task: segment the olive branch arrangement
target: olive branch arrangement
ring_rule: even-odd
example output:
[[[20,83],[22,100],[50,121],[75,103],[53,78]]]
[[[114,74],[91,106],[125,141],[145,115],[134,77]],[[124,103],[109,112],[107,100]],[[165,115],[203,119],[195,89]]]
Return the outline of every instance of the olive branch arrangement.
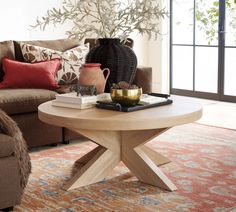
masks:
[[[73,26],[71,30],[65,33],[71,38],[77,38],[81,40],[86,37],[101,38],[120,38],[122,41],[127,39],[130,34],[135,31],[143,35],[146,34],[151,39],[153,35],[155,40],[160,33],[159,25],[160,20],[168,16],[168,12],[157,3],[157,0],[64,0],[62,4],[61,8],[53,8],[48,10],[44,17],[37,17],[36,23],[31,27],[43,30],[49,25],[52,24],[56,25],[61,24],[67,21],[72,22]]]

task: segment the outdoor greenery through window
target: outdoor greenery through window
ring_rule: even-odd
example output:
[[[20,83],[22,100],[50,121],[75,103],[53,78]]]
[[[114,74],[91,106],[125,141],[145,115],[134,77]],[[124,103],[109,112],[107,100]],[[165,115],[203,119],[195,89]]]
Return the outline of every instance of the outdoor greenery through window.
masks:
[[[208,44],[210,44],[214,41],[217,40],[218,34],[218,28],[219,8],[219,1],[214,1],[198,0],[196,6],[196,20],[198,23],[197,25],[199,29],[205,33]],[[230,31],[230,37],[229,37],[231,45],[236,44],[236,0],[226,0],[226,4],[225,4],[227,11],[226,15],[226,19],[229,20],[227,27],[226,25],[226,30]]]
[[[196,0],[195,9],[195,13],[196,27],[199,32],[199,38],[196,34],[196,40],[200,43],[204,42],[203,40],[204,38],[208,45],[217,45],[218,39],[218,31],[219,9],[219,0]],[[227,42],[228,45],[236,45],[236,0],[226,0],[226,16],[227,22],[226,29],[228,33]],[[174,20],[175,24],[186,28],[192,31],[193,29],[193,22],[185,22],[189,20],[189,19],[178,20],[178,18]],[[192,1],[180,0],[173,0],[175,5],[187,5],[192,4]],[[189,9],[184,13],[189,17],[193,16],[194,10],[193,6],[189,7],[184,6]],[[198,41],[200,40],[200,36],[202,41]]]
[[[171,13],[172,27],[171,34],[172,41],[171,46],[172,52],[171,69],[172,77],[171,86],[172,92],[178,94],[183,93],[194,96],[218,99],[224,99],[235,98],[236,102],[236,86],[235,82],[236,76],[236,59],[236,0],[172,0],[172,9]]]

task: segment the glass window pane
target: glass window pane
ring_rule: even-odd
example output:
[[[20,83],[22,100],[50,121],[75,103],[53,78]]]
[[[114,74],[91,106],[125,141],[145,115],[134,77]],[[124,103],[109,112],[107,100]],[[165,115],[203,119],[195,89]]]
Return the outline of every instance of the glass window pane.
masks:
[[[193,42],[193,15],[194,1],[192,0],[173,0],[173,11],[172,15],[173,25],[173,44],[192,44]]]
[[[196,44],[199,45],[218,45],[218,26],[219,14],[219,1],[215,0],[196,0],[196,10],[195,14],[196,24],[196,34],[195,32],[196,40]]]
[[[214,93],[217,93],[218,73],[218,48],[216,47],[196,47],[196,53],[195,58],[196,56],[195,67],[195,90],[198,91]]]
[[[225,26],[226,31],[225,38],[226,46],[236,46],[236,13],[236,3],[235,5],[234,0],[230,0],[226,5],[226,28]]]
[[[173,49],[173,61],[172,65],[173,75],[173,82],[172,87],[178,89],[194,90],[193,89],[193,47],[185,46],[174,46]]]
[[[236,58],[236,49],[234,48],[226,48],[225,51],[225,74],[224,89],[224,93],[225,95],[229,95],[236,96]]]

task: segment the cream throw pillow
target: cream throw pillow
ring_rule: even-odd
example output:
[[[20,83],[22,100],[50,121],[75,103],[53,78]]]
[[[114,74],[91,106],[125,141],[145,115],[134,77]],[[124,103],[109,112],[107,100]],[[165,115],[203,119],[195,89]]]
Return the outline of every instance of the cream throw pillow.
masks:
[[[58,84],[66,84],[77,83],[79,76],[81,64],[85,63],[85,58],[89,50],[89,44],[87,44],[81,45],[63,52],[57,51],[55,50],[42,47],[24,43],[20,43],[22,54],[24,58],[25,62],[33,63],[37,62],[50,60],[55,58],[59,58],[61,60],[61,64],[56,77]]]

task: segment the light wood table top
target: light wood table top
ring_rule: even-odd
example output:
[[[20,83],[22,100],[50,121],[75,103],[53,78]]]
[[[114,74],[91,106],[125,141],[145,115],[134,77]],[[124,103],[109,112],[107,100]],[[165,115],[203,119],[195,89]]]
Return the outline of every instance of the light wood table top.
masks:
[[[154,129],[166,127],[170,127],[195,121],[201,117],[202,113],[202,108],[200,104],[194,101],[187,98],[181,97],[173,97],[173,103],[169,105],[152,108],[133,112],[123,112],[94,108],[86,109],[82,110],[52,106],[50,102],[43,103],[39,107],[39,117],[41,120],[54,125],[72,128],[88,129],[99,130],[133,130]]]
[[[40,105],[38,114],[40,119],[45,122],[54,125],[68,128],[88,138],[99,145],[74,163],[81,167],[73,177],[63,186],[67,190],[73,189],[100,181],[105,178],[114,167],[115,167],[121,160],[140,181],[171,191],[177,190],[176,186],[171,181],[158,167],[171,161],[169,159],[144,144],[172,127],[178,125],[192,122],[200,118],[202,114],[202,108],[200,104],[187,98],[177,97],[173,97],[173,104],[132,112],[121,112],[95,108],[81,110],[52,106],[50,101]]]

